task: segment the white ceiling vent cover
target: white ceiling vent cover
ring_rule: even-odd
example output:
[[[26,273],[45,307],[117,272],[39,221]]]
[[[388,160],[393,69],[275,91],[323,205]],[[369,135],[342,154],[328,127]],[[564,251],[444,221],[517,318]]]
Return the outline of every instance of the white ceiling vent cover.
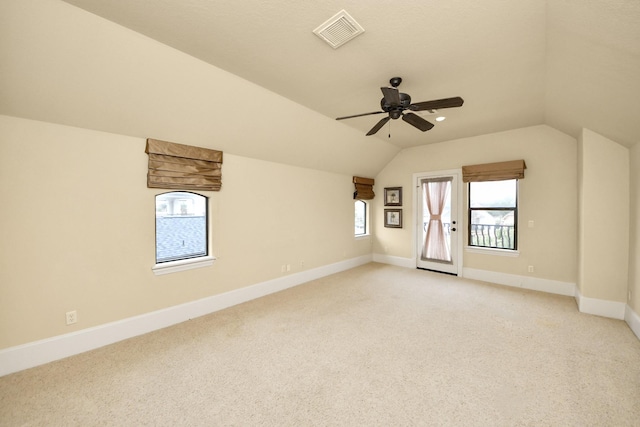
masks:
[[[364,32],[364,28],[359,24],[343,9],[313,31],[317,35],[324,40],[335,49],[349,41]]]

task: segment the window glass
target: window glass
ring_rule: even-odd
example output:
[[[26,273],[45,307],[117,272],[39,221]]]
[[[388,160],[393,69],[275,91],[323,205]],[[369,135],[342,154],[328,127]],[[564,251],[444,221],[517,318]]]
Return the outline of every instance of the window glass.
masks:
[[[516,190],[517,180],[506,180],[504,181],[472,182],[470,186],[469,197],[470,195],[470,207],[476,208],[481,207],[516,207]]]
[[[207,197],[198,194],[187,192],[171,192],[162,194],[156,196],[156,263],[207,256],[208,252],[207,231]]]
[[[366,208],[367,206],[365,201],[359,200],[355,200],[355,235],[362,235],[366,234],[367,230],[367,223],[366,219],[367,215]]]
[[[473,246],[513,250],[517,249],[517,180],[506,180],[502,181],[478,182],[469,182],[469,246]]]

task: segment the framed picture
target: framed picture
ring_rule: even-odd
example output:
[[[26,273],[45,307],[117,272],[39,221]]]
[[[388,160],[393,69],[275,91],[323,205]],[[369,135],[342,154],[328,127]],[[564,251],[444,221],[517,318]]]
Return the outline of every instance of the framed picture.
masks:
[[[390,187],[384,189],[384,206],[402,206],[402,187]]]
[[[402,209],[384,209],[384,226],[390,228],[402,228]]]

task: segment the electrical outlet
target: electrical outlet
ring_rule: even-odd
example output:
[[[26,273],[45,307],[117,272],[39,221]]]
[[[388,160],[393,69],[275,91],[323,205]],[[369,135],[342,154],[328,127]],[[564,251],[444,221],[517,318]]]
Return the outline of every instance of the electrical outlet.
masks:
[[[66,324],[68,325],[75,324],[77,321],[77,311],[75,310],[67,312],[66,313]]]
[[[528,271],[529,273],[533,273],[534,271],[534,266],[530,265],[529,267],[528,265]]]
[[[291,269],[291,266],[292,265],[288,264],[286,266],[286,270],[288,273]]]
[[[281,267],[281,271],[282,273],[286,272],[286,265],[282,265]]]

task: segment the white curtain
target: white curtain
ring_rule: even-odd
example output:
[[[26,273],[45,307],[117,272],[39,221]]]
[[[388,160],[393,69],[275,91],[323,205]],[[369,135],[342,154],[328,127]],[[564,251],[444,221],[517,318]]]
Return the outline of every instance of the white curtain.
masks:
[[[451,257],[449,243],[446,237],[443,223],[441,217],[445,204],[451,188],[451,180],[439,180],[437,181],[423,181],[422,187],[423,191],[423,206],[427,208],[430,216],[428,222],[423,245],[422,258],[447,262],[451,262]]]

